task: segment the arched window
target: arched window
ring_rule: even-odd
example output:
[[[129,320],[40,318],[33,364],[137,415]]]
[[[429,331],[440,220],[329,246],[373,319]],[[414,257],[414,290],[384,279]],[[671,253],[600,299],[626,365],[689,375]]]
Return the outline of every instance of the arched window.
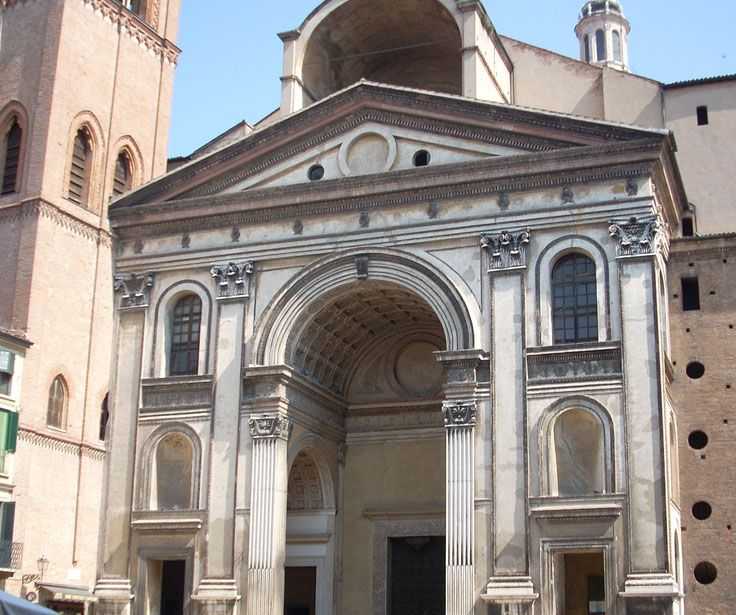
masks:
[[[54,428],[61,429],[66,429],[68,398],[68,389],[62,376],[58,375],[52,382],[49,392],[47,412],[47,425]]]
[[[591,62],[591,56],[590,37],[587,33],[584,37],[584,57],[586,62]]]
[[[319,470],[313,458],[305,452],[301,452],[295,460],[289,473],[288,490],[288,511],[308,511],[319,510],[324,507],[324,503]]]
[[[188,375],[194,375],[198,374],[199,360],[200,332],[202,313],[202,303],[198,295],[190,294],[178,300],[174,307],[171,325],[170,370],[171,376]]]
[[[184,435],[180,433],[171,433],[163,438],[157,446],[155,458],[155,469],[152,494],[153,502],[152,508],[156,510],[192,510],[192,495],[194,451],[191,441]]]
[[[618,31],[614,30],[612,33],[613,59],[617,62],[622,62],[622,55],[621,36]]]
[[[72,201],[78,204],[86,207],[89,203],[93,155],[92,140],[89,131],[83,127],[78,130],[74,140],[70,170],[68,193],[68,198]]]
[[[597,61],[601,62],[607,60],[607,52],[606,39],[604,30],[601,29],[596,31],[596,45]]]
[[[562,344],[598,341],[598,318],[596,268],[594,261],[583,254],[573,253],[561,258],[554,267],[552,274],[552,289],[554,344]]]
[[[113,182],[113,197],[117,198],[128,192],[132,189],[132,181],[133,171],[131,158],[126,150],[122,150],[119,154],[116,161]]]
[[[0,152],[3,170],[2,175],[2,183],[0,194],[5,195],[17,192],[19,172],[22,135],[22,130],[16,118],[13,119],[8,132],[4,135],[2,152]]]
[[[553,494],[570,497],[606,493],[606,471],[605,462],[606,456],[603,426],[598,418],[586,410],[572,409],[561,414],[554,423],[550,454],[553,486],[556,480],[556,491],[552,489]]]

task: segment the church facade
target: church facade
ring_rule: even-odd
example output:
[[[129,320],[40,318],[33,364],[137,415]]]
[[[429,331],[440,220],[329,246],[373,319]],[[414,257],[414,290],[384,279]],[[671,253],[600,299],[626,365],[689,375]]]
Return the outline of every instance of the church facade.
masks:
[[[733,192],[733,178],[716,164],[707,182],[697,165],[731,147],[690,127],[734,120],[728,102],[736,83],[728,78],[664,85],[628,73],[628,22],[617,2],[588,2],[579,18],[580,62],[498,35],[480,2],[379,2],[327,0],[297,30],[280,34],[285,46],[281,109],[253,127],[239,127],[161,178],[119,199],[109,210],[115,248],[116,331],[111,430],[96,598],[102,612],[395,615],[399,613],[682,614],[687,590],[695,605],[721,601],[710,561],[687,563],[683,554],[684,512],[680,461],[680,407],[690,404],[671,339],[681,313],[671,297],[683,274],[671,264],[694,234],[732,222],[718,199]]]

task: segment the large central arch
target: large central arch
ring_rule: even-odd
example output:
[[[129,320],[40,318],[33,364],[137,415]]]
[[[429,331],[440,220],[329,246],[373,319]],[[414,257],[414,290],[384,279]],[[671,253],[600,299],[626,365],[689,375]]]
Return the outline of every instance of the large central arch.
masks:
[[[304,323],[307,313],[327,297],[337,296],[341,289],[360,288],[360,282],[389,285],[419,298],[432,312],[441,325],[447,351],[471,349],[480,337],[478,333],[481,319],[479,306],[461,278],[433,258],[431,263],[408,253],[387,249],[377,249],[359,253],[349,252],[330,256],[315,263],[288,282],[272,301],[261,318],[255,342],[254,363],[258,365],[287,365],[294,351],[289,347],[293,332]]]
[[[319,100],[364,78],[373,81],[456,94],[462,94],[462,44],[460,15],[453,0],[333,0],[322,4],[308,17],[301,29],[304,40],[299,68],[303,83],[311,98]]]

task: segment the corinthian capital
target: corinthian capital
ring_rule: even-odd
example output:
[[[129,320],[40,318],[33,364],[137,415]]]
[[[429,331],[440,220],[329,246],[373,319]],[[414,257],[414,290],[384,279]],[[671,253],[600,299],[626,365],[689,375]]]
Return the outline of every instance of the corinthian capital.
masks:
[[[527,254],[532,232],[528,229],[516,231],[504,231],[497,233],[485,233],[481,235],[481,244],[483,248],[489,250],[490,260],[489,272],[526,268],[527,264]]]
[[[619,257],[627,257],[652,255],[656,253],[658,240],[662,235],[662,227],[657,217],[640,218],[632,217],[625,221],[611,221],[609,229],[610,236],[617,241],[617,253]]]
[[[236,264],[238,263],[232,263],[214,265],[211,269],[211,275],[217,281],[218,293],[218,300],[239,299],[245,299],[249,297],[250,287],[250,278],[254,271],[254,264],[251,262]]]
[[[262,415],[252,417],[249,421],[249,426],[250,434],[253,439],[279,439],[288,440],[291,432],[292,425],[288,418],[282,415]]]
[[[120,295],[120,309],[125,310],[144,309],[149,306],[151,290],[154,284],[155,275],[151,273],[143,274],[116,274],[114,278],[114,291]]]
[[[445,402],[443,405],[443,411],[445,426],[448,428],[467,428],[474,427],[476,423],[476,418],[477,410],[475,402]]]

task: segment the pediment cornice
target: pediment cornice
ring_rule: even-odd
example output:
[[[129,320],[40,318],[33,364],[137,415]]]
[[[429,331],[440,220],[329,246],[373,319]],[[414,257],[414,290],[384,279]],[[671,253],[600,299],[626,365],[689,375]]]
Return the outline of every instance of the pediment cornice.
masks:
[[[620,180],[662,174],[662,142],[652,139],[626,143],[618,143],[484,160],[321,182],[317,184],[301,184],[209,197],[202,197],[134,206],[111,211],[111,223],[117,235],[122,239],[157,236],[305,218],[320,215],[333,215],[455,199],[507,194],[613,180]]]
[[[112,209],[116,210],[143,203],[202,196],[214,195],[290,157],[303,152],[369,121],[514,148],[530,152],[541,152],[611,142],[622,142],[636,139],[661,137],[665,133],[494,103],[435,93],[362,82],[265,128],[229,146],[191,163],[136,191],[114,204]]]

